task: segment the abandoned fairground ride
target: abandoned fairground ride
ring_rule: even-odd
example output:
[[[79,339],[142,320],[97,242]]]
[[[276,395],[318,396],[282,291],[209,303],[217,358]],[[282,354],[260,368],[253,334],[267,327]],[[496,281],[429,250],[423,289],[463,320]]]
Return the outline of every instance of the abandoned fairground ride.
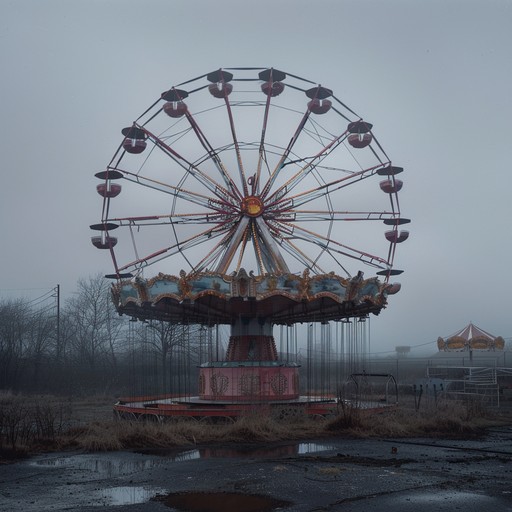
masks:
[[[226,68],[207,73],[167,89],[131,125],[122,129],[122,140],[107,168],[95,175],[101,181],[96,188],[103,199],[101,222],[90,227],[98,234],[92,238],[93,245],[110,253],[113,263],[113,295],[118,312],[140,322],[161,322],[210,330],[227,325],[231,330],[226,350],[204,350],[209,359],[199,361],[197,388],[191,393],[124,399],[114,406],[117,413],[131,417],[237,417],[249,410],[296,411],[310,415],[326,415],[336,407],[337,400],[331,382],[339,367],[353,373],[352,362],[368,350],[362,327],[369,315],[378,315],[401,285],[391,279],[402,272],[394,267],[396,245],[406,240],[409,232],[400,229],[410,220],[401,217],[398,196],[403,183],[397,177],[404,169],[393,165],[375,135],[372,124],[355,113],[328,89],[311,81],[275,69],[253,68]],[[304,344],[305,355],[291,357],[288,343],[299,324],[304,324],[303,336],[294,334],[294,347]],[[298,381],[301,360],[307,359],[306,387]],[[281,332],[279,350],[272,330],[278,325]],[[151,266],[153,277],[144,275]]]

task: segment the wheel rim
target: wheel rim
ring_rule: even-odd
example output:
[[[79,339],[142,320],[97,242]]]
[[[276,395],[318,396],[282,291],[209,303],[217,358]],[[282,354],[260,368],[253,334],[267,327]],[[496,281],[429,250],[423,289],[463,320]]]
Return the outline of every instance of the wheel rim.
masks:
[[[212,72],[169,89],[129,127],[123,129],[123,140],[106,169],[96,175],[104,185],[97,190],[103,197],[102,222],[90,227],[101,232],[93,242],[96,247],[109,250],[114,263],[114,277],[142,276],[148,266],[164,273],[186,267],[189,272],[212,271],[225,274],[245,268],[260,274],[299,273],[306,267],[315,274],[333,272],[350,277],[363,270],[377,273],[387,279],[401,272],[394,267],[396,245],[408,237],[399,229],[409,220],[401,217],[398,195],[402,182],[394,178],[401,168],[394,167],[372,130],[372,126],[337,98],[331,90],[304,79],[273,69],[237,68]],[[117,226],[116,237],[110,234]],[[386,176],[385,185],[378,186]]]

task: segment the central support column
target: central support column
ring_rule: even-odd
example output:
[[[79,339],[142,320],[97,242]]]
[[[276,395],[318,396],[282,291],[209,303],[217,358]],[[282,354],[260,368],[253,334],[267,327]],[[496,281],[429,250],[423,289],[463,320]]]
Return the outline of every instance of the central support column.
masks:
[[[231,334],[226,356],[226,361],[278,361],[278,356],[275,341],[272,335],[273,329],[271,323],[259,318],[253,317],[239,317],[231,327]]]
[[[252,401],[256,402],[290,400],[299,398],[299,364],[279,361],[276,346],[272,333],[273,327],[271,323],[259,318],[250,316],[246,317],[237,317],[231,328],[231,333],[226,356],[226,361],[206,363],[200,366],[199,385],[199,397],[204,400],[219,401]]]

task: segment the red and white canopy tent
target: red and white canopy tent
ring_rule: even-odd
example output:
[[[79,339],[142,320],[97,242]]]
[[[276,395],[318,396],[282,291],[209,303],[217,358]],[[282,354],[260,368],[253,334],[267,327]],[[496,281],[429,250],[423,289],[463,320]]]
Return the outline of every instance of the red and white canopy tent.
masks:
[[[500,336],[495,336],[487,332],[470,322],[467,326],[453,334],[445,338],[439,337],[437,341],[439,351],[457,351],[480,350],[504,350],[504,339]]]

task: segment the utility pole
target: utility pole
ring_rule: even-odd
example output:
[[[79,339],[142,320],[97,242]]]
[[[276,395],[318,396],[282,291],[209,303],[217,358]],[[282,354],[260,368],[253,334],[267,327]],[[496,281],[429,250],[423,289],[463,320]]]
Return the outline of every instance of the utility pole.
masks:
[[[57,284],[57,285],[54,289],[56,300],[57,309],[56,316],[56,345],[60,356],[60,300],[60,284]]]

